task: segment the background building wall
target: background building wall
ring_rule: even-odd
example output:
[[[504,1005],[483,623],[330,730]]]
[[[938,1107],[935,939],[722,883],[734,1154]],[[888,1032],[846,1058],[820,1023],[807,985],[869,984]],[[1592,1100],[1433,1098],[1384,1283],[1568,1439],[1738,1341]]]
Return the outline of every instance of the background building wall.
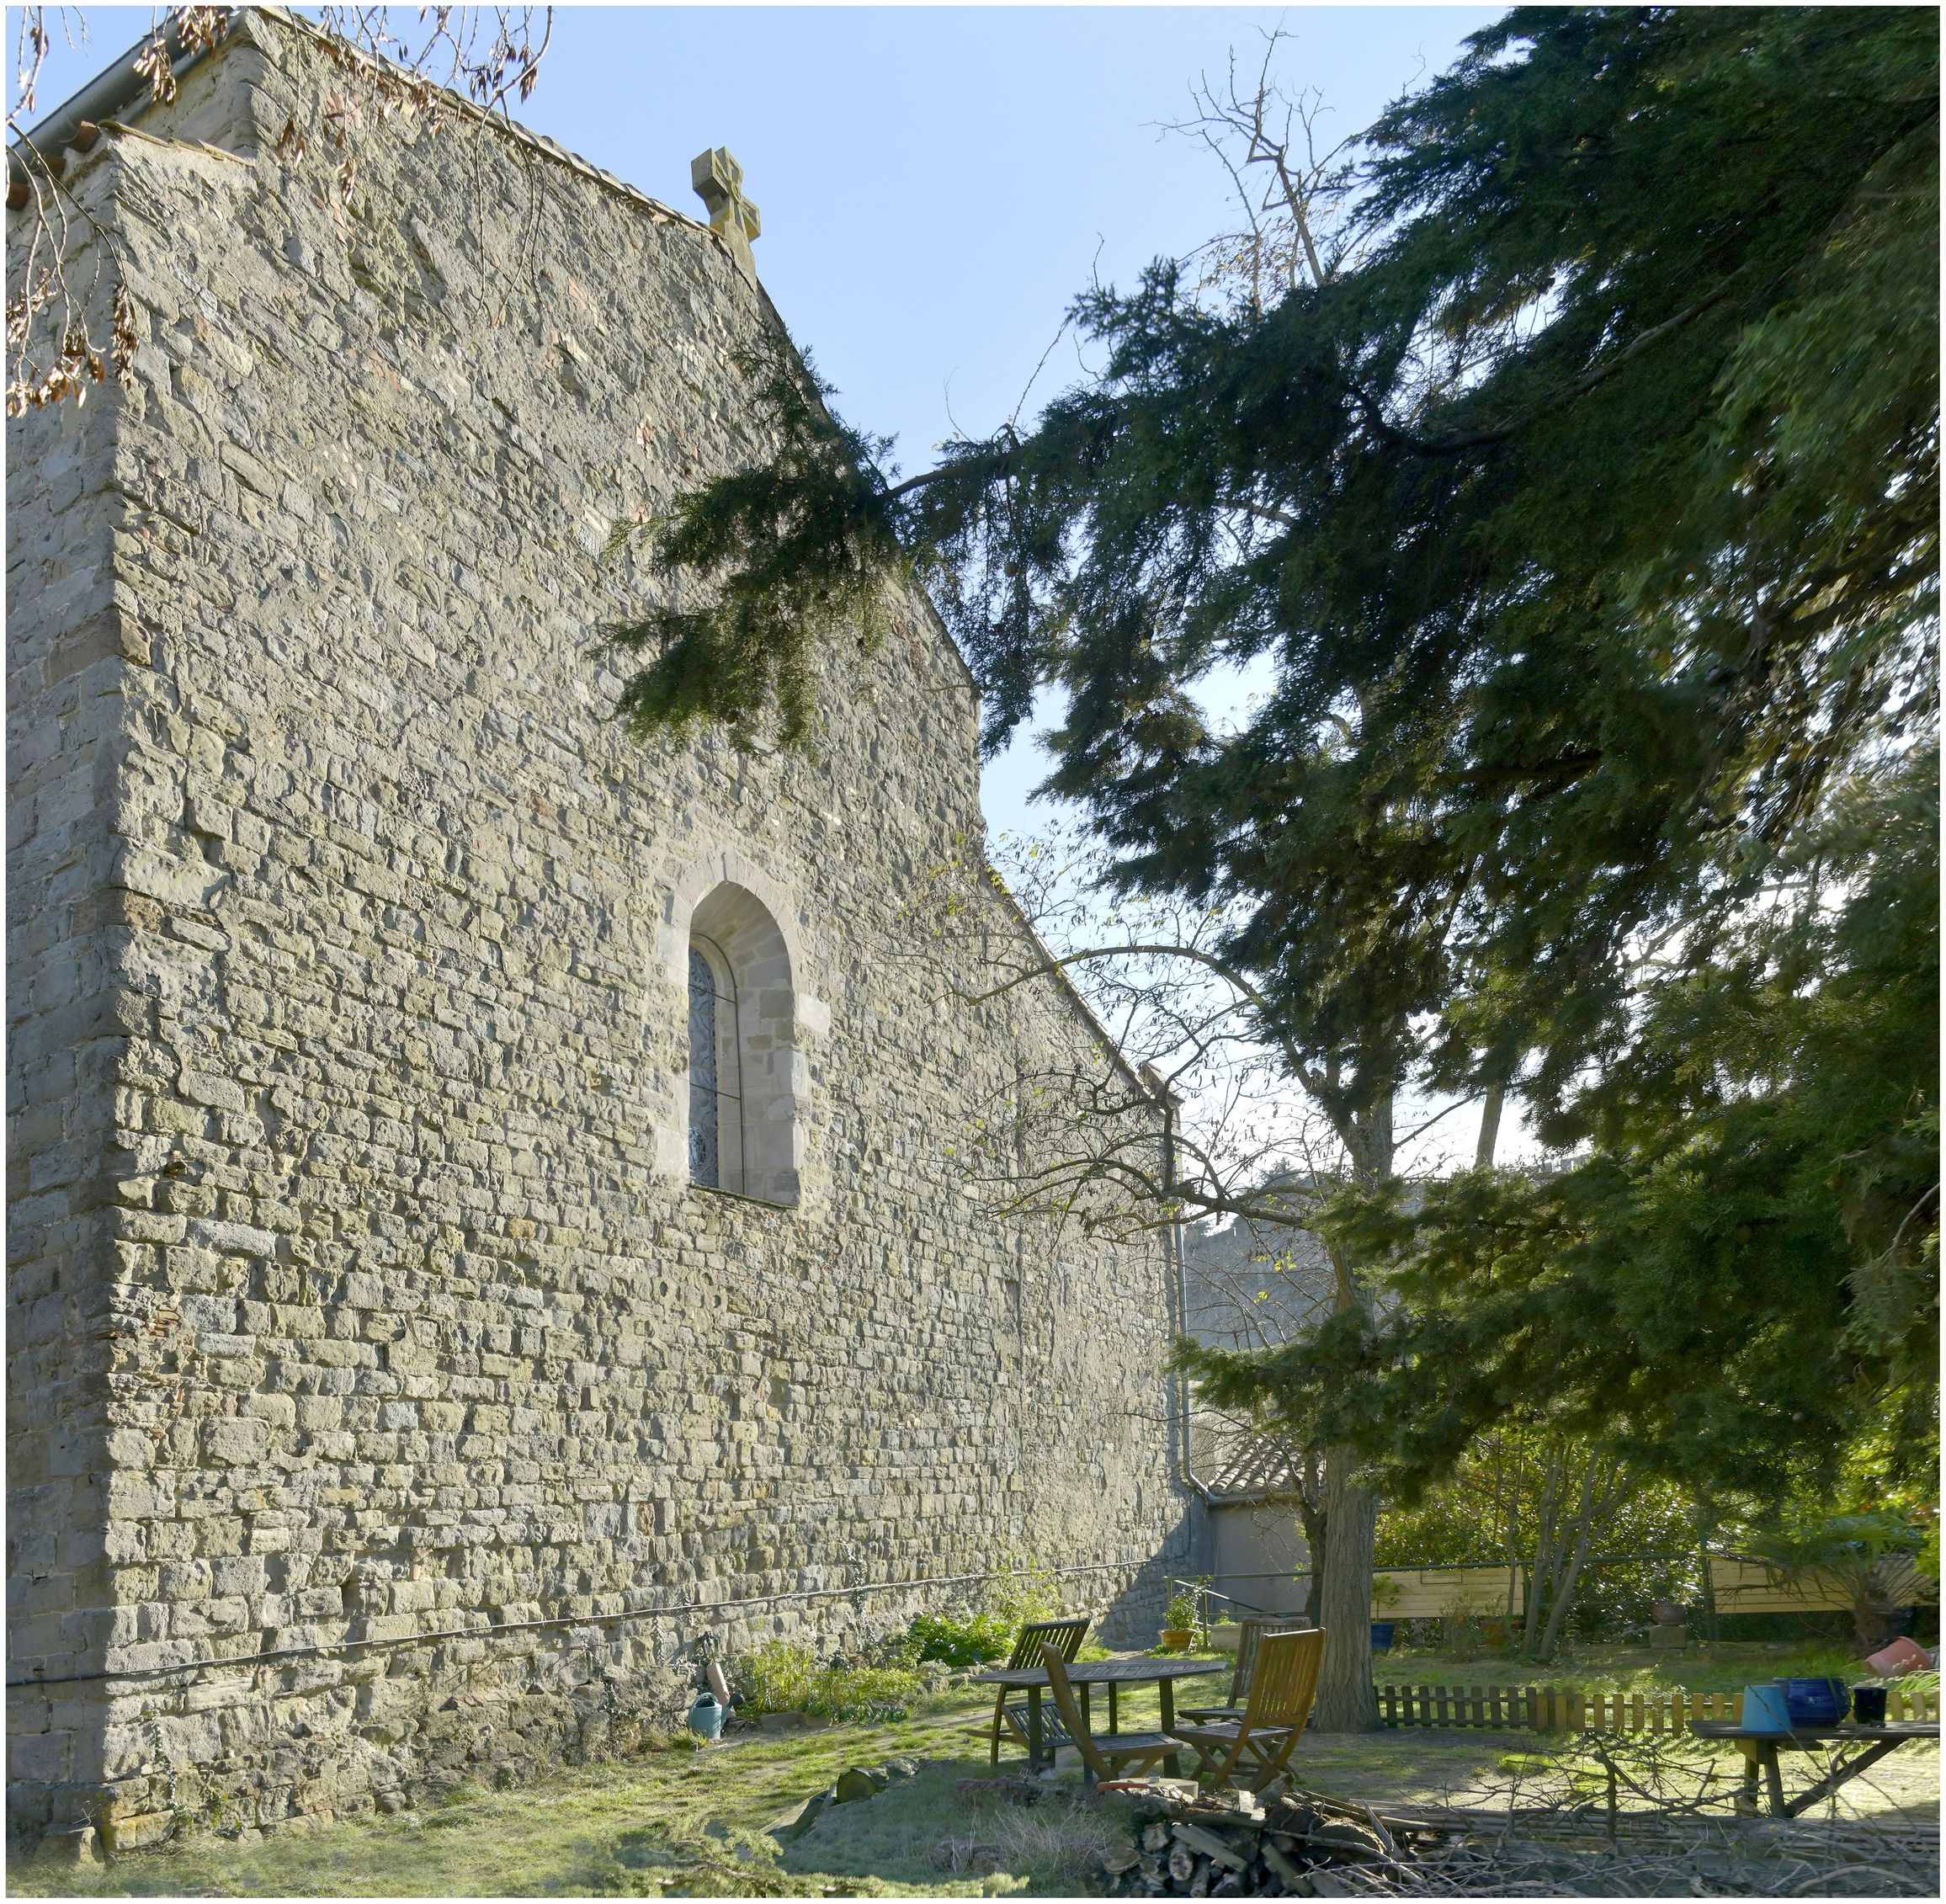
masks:
[[[1250,1613],[1277,1614],[1305,1612],[1308,1604],[1310,1556],[1294,1504],[1288,1502],[1211,1503],[1205,1508],[1210,1529],[1210,1557],[1206,1570],[1215,1590]]]
[[[1311,1556],[1300,1516],[1297,1490],[1305,1483],[1305,1451],[1263,1430],[1247,1417],[1198,1406],[1189,1418],[1190,1467],[1202,1496],[1198,1518],[1197,1566],[1213,1588],[1244,1611],[1268,1614],[1304,1613],[1310,1600]],[[1206,1221],[1187,1226],[1183,1241],[1186,1331],[1204,1344],[1244,1351],[1272,1348],[1312,1330],[1329,1313],[1335,1292],[1330,1262],[1318,1236],[1291,1224],[1237,1218],[1220,1226]]]
[[[77,1540],[98,1558],[59,1593],[97,1623],[85,1666],[71,1628],[15,1627],[16,1726],[15,1821],[29,1830],[98,1822],[114,1845],[146,1843],[215,1799],[247,1823],[387,1802],[417,1785],[599,1748],[673,1651],[709,1631],[735,1648],[800,1629],[834,1643],[938,1601],[937,1589],[853,1600],[850,1588],[1035,1559],[1075,1566],[1073,1593],[1145,1639],[1183,1550],[1163,1363],[1172,1311],[1163,1252],[1042,1225],[975,1223],[954,1155],[967,1119],[1021,1068],[1091,1042],[1072,1001],[1030,987],[977,1009],[956,1002],[938,948],[907,913],[944,855],[981,837],[971,685],[919,601],[881,653],[826,680],[816,757],[738,749],[718,734],[637,747],[616,726],[597,630],[641,600],[632,561],[603,556],[611,527],[753,449],[738,349],[763,320],[758,295],[709,233],[586,169],[467,123],[365,129],[348,201],[337,191],[324,99],[344,82],[299,33],[254,17],[136,132],[104,137],[72,180],[116,236],[142,342],[130,393],[107,392],[120,643],[99,661],[114,784],[81,829],[82,905],[114,926],[98,988],[121,1017],[86,1130],[103,1207],[88,1229],[82,1177],[29,1213],[15,1295],[51,1290],[53,1252],[92,1290],[107,1338],[24,1364],[66,1421],[73,1371],[98,1353],[99,1447],[88,1475],[17,1503],[17,1534],[37,1552]],[[721,871],[761,894],[792,948],[803,1077],[801,1204],[789,1211],[692,1189],[684,1171],[685,912]],[[85,774],[90,730],[48,684],[18,717],[65,765],[28,779],[39,826],[15,866],[51,902],[56,779]],[[15,1064],[32,1093],[84,1046],[44,1022]],[[14,451],[51,498],[65,476],[58,427],[38,419]],[[16,1131],[15,1167],[45,1176],[46,1116]]]

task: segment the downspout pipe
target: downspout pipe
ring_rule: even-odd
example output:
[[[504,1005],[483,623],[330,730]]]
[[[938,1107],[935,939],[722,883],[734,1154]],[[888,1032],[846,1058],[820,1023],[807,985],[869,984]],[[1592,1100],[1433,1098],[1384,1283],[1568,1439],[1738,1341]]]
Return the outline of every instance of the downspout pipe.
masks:
[[[1177,1481],[1200,1506],[1208,1507],[1211,1491],[1194,1475],[1190,1456],[1190,1401],[1188,1377],[1178,1369],[1173,1373],[1174,1401],[1174,1471]],[[1141,1082],[1162,1110],[1162,1172],[1165,1198],[1172,1194],[1175,1186],[1175,1124],[1180,1102],[1151,1065],[1142,1066]],[[1182,1221],[1178,1218],[1169,1222],[1165,1232],[1174,1331],[1178,1337],[1189,1334]]]

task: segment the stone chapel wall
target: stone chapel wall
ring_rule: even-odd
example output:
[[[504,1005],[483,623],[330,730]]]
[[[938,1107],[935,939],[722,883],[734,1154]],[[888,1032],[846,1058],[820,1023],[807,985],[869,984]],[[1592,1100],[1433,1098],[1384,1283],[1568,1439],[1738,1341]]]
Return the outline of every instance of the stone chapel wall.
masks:
[[[970,1011],[898,918],[934,864],[979,832],[973,689],[922,602],[880,656],[827,681],[819,754],[741,753],[718,735],[636,746],[615,725],[595,630],[640,600],[631,562],[603,557],[611,524],[753,449],[735,348],[763,321],[758,295],[709,231],[557,153],[461,122],[361,138],[349,209],[333,200],[323,100],[343,82],[302,33],[252,14],[138,130],[104,138],[72,179],[118,241],[142,338],[132,391],[26,419],[12,442],[9,1016],[13,1030],[10,1475],[19,1604],[9,1694],[18,1827],[101,1826],[114,1845],[146,1843],[210,1805],[265,1826],[603,1747],[657,1661],[708,1631],[737,1646],[800,1630],[827,1644],[938,1603],[937,1589],[849,1599],[835,1589],[977,1572],[1023,1556],[1077,1568],[1071,1593],[1144,1640],[1184,1536],[1167,1354],[1172,1297],[1162,1248],[971,1216],[953,1153],[971,1105],[1018,1070],[1092,1047],[1072,1001],[1034,987]],[[692,1188],[684,1151],[687,915],[725,879],[763,902],[790,950],[800,1201],[790,1210]],[[742,1603],[718,1614],[629,1616],[698,1601]]]
[[[113,843],[104,822],[123,769],[125,636],[113,586],[114,419],[99,402],[35,411],[10,426],[7,491],[8,1229],[7,1361],[9,1678],[27,1662],[58,1678],[98,1670],[113,1624],[113,1570],[108,1561],[109,1474],[114,1446],[106,1380],[118,1222],[111,1185],[120,1061],[130,1026],[118,972],[132,925],[131,897],[113,880]],[[10,1694],[9,1777],[45,1789],[99,1780],[99,1705],[86,1683],[66,1684],[42,1701]]]

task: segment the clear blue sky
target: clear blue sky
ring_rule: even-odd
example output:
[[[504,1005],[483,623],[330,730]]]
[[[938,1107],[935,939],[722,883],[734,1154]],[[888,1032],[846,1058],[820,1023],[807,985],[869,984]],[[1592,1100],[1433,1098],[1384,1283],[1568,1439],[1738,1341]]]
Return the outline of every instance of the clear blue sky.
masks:
[[[534,127],[668,204],[694,211],[689,161],[708,146],[727,145],[742,164],[764,227],[755,250],[761,277],[796,338],[837,388],[837,407],[853,423],[899,439],[895,457],[911,473],[953,428],[984,434],[1011,413],[1090,273],[1125,284],[1155,256],[1182,253],[1224,225],[1226,181],[1208,154],[1157,128],[1185,114],[1198,73],[1219,74],[1232,47],[1252,63],[1279,21],[1294,37],[1278,68],[1288,86],[1316,86],[1332,110],[1333,130],[1357,131],[1420,75],[1447,66],[1465,35],[1501,11],[1481,7],[751,8],[561,7],[538,90],[521,114]],[[59,30],[40,93],[43,110],[56,104],[149,27],[148,8],[68,8],[87,27],[88,44],[71,51]],[[997,827],[1031,825],[1024,795],[1045,770],[1027,737],[986,770],[988,818]],[[1050,356],[1036,391],[1050,395],[1078,370],[1071,339]]]
[[[1126,282],[1151,258],[1186,251],[1224,220],[1225,182],[1211,159],[1186,141],[1159,136],[1159,122],[1183,116],[1197,73],[1220,72],[1232,45],[1250,61],[1279,20],[1295,37],[1279,67],[1287,81],[1318,86],[1342,131],[1360,129],[1422,71],[1445,66],[1465,35],[1500,11],[1486,8],[572,7],[559,8],[540,85],[520,115],[536,128],[667,203],[695,212],[689,161],[706,146],[728,145],[742,163],[765,228],[755,250],[762,278],[800,342],[811,347],[851,419],[897,435],[909,468],[952,426],[983,433],[1008,415],[1090,271]],[[51,107],[147,29],[148,8],[81,7],[89,43],[71,52],[57,31],[40,98]],[[1070,349],[1049,360],[1046,387],[1074,372]]]

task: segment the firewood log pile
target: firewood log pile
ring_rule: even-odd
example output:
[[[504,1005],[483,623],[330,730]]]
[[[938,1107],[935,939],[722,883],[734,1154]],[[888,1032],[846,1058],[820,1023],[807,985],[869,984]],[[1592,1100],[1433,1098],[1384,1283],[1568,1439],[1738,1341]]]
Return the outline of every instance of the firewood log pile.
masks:
[[[1438,1827],[1385,1821],[1368,1808],[1311,1795],[1268,1796],[1262,1803],[1251,1803],[1248,1795],[1226,1793],[1190,1798],[1165,1780],[1124,1786],[1119,1796],[1133,1814],[1134,1836],[1129,1848],[1111,1852],[1103,1860],[1111,1894],[1125,1896],[1351,1896],[1368,1894],[1369,1885],[1348,1881],[1353,1872],[1380,1870],[1417,1862],[1450,1832]]]
[[[1938,1827],[1902,1822],[1659,1819],[1652,1813],[1614,1819],[1548,1809],[1527,1814],[1429,1807],[1383,1811],[1311,1793],[1190,1797],[1166,1780],[1125,1784],[1114,1799],[1130,1816],[1130,1840],[1103,1858],[1109,1894],[1125,1897],[1356,1896],[1938,1896]]]

